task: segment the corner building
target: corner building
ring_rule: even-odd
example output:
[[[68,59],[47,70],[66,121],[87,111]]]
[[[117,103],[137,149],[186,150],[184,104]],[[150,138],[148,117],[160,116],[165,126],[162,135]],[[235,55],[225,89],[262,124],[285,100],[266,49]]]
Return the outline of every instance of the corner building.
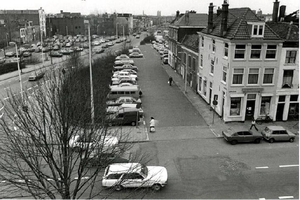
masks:
[[[222,10],[218,11],[217,16],[213,20],[213,4],[209,4],[209,12],[207,28],[198,33],[199,37],[199,48],[198,85],[197,92],[215,111],[225,122],[236,121],[243,121],[268,115],[274,120],[276,120],[276,111],[278,100],[278,94],[277,90],[278,86],[279,75],[282,70],[281,64],[284,38],[283,40],[266,22],[261,20],[250,8],[237,8],[229,9],[229,5],[225,0],[222,6]],[[213,105],[214,98],[218,101],[218,105]]]

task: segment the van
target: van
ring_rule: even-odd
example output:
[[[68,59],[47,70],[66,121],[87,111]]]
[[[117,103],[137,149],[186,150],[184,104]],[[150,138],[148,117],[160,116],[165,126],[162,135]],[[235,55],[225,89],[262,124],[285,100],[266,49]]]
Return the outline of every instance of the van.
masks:
[[[112,87],[111,86],[110,91],[107,96],[108,99],[116,99],[123,96],[129,96],[133,97],[137,99],[139,98],[139,95],[140,89],[138,85],[132,85],[134,86],[117,87]]]
[[[106,115],[106,122],[107,122],[109,126],[116,125],[129,125],[135,126],[140,120],[141,115],[140,117],[139,109],[137,108],[123,108],[114,113]]]

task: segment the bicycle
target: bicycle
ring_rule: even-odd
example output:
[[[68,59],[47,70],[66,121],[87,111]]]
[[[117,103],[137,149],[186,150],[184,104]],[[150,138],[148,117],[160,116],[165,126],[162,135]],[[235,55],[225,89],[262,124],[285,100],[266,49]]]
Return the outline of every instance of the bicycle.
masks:
[[[273,124],[273,119],[268,115],[264,116],[262,116],[257,118],[256,121],[257,124],[260,125],[264,122],[265,123],[267,123],[272,122]]]

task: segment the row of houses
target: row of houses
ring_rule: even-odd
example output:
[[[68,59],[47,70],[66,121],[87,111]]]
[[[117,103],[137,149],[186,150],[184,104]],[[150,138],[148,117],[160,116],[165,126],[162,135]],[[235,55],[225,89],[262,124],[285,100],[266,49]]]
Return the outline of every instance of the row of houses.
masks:
[[[268,115],[275,121],[298,120],[299,110],[299,26],[290,22],[285,22],[283,18],[278,17],[279,2],[275,0],[274,4],[272,21],[265,21],[249,8],[230,8],[226,0],[215,14],[213,10],[214,4],[210,3],[207,14],[198,14],[194,12],[187,12],[181,15],[177,11],[176,19],[170,24],[168,40],[169,48],[169,65],[180,74],[185,81],[187,87],[191,87],[196,93],[200,95],[203,99],[225,122],[250,120]]]

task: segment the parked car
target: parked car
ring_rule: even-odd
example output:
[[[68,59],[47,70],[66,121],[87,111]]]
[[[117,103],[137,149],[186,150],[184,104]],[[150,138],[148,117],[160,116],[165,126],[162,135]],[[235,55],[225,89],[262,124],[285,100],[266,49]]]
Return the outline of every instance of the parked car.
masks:
[[[96,50],[95,48],[95,53],[98,54],[105,52],[104,51],[104,49],[102,48],[97,48]]]
[[[112,77],[115,78],[125,77],[134,78],[134,80],[137,80],[137,75],[136,74],[132,74],[128,72],[122,71],[118,71],[114,72],[114,73]]]
[[[124,188],[141,187],[151,187],[153,190],[158,191],[167,184],[168,177],[167,168],[160,166],[146,166],[142,164],[138,163],[114,163],[106,167],[102,181],[102,187],[111,187],[118,191]]]
[[[163,63],[166,64],[168,64],[168,57],[164,57],[163,59]]]
[[[143,56],[143,54],[141,53],[135,52],[131,52],[133,53],[129,54],[129,57],[132,58],[142,58]]]
[[[69,55],[74,52],[72,49],[62,49],[61,48],[60,53],[64,55]]]
[[[124,64],[121,66],[114,66],[114,71],[120,71],[125,69],[129,69],[133,70],[138,71],[138,67],[130,64]]]
[[[64,55],[59,52],[55,51],[51,51],[49,55],[51,57],[61,57]]]
[[[122,54],[118,56],[114,59],[117,60],[126,60],[130,59],[128,55],[124,54]]]
[[[107,106],[118,106],[124,103],[129,104],[129,103],[138,104],[142,104],[141,99],[136,99],[132,97],[128,96],[122,96],[124,97],[120,97],[118,98],[114,101],[111,100],[106,102]]]
[[[272,143],[275,141],[287,141],[294,142],[296,136],[295,135],[295,134],[288,130],[287,130],[281,126],[267,126],[261,133],[264,139]]]
[[[118,112],[122,109],[127,108],[137,108],[139,113],[140,117],[143,117],[144,113],[143,109],[139,107],[141,105],[139,104],[130,103],[128,104],[124,103],[118,106],[108,106],[106,109],[106,113],[110,114]]]
[[[261,134],[247,130],[237,130],[239,131],[229,128],[231,129],[225,130],[227,131],[222,131],[222,134],[225,140],[233,145],[237,144],[238,143],[252,142],[259,143],[262,139],[263,138]]]
[[[7,52],[6,51],[5,56],[10,57],[11,57],[15,56],[15,52]]]
[[[6,61],[7,60],[3,57],[0,57],[0,64],[4,64]]]
[[[110,126],[116,125],[118,126],[129,125],[134,126],[140,121],[140,117],[141,117],[139,113],[141,111],[137,108],[128,108],[128,107],[117,111],[117,112],[111,114],[107,114],[105,118],[105,120],[109,127]]]
[[[84,150],[88,148],[91,149],[95,149],[95,148],[104,146],[109,147],[114,147],[119,144],[118,138],[114,136],[110,136],[106,135],[105,137],[101,136],[92,137],[90,138],[83,134],[81,135],[76,135],[70,138],[69,145],[74,151],[80,151]]]
[[[135,84],[129,83],[122,83],[118,85],[113,85],[109,87],[123,87],[132,86]]]
[[[31,81],[35,81],[40,79],[43,78],[44,74],[45,76],[45,72],[41,71],[36,71],[38,72],[34,72],[29,76],[28,80]]]
[[[29,52],[27,51],[23,53],[23,57],[30,57],[32,54]]]

